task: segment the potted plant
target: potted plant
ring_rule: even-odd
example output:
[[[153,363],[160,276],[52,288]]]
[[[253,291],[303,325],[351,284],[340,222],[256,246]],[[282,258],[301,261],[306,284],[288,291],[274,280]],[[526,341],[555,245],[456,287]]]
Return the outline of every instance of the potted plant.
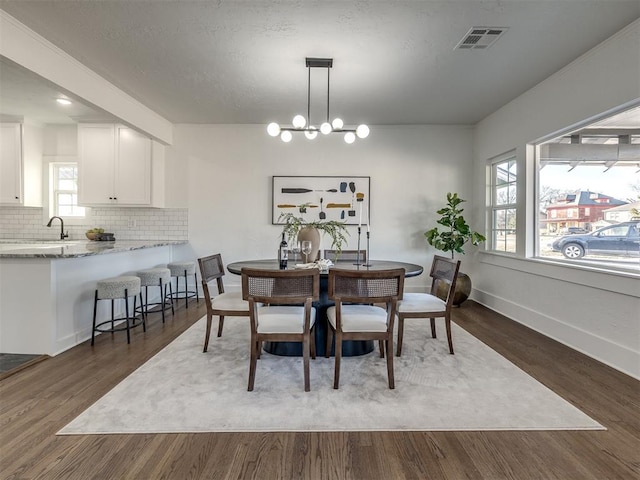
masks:
[[[478,245],[482,242],[486,241],[486,237],[479,233],[471,230],[462,214],[465,209],[458,207],[465,201],[459,197],[457,193],[447,193],[447,205],[436,212],[442,217],[436,222],[444,227],[441,231],[437,226],[424,233],[428,243],[438,249],[445,252],[451,252],[451,257],[453,260],[455,252],[465,254],[463,246],[469,242],[473,245]],[[453,303],[458,306],[467,299],[471,291],[471,281],[467,274],[459,273]]]
[[[293,213],[284,213],[279,216],[279,221],[284,221],[283,232],[287,237],[290,243],[296,241],[310,240],[312,243],[312,249],[307,258],[313,259],[317,258],[320,244],[320,231],[326,234],[332,239],[331,248],[339,252],[347,241],[346,236],[349,234],[344,223],[334,220],[312,221],[307,221],[300,217],[296,217]]]

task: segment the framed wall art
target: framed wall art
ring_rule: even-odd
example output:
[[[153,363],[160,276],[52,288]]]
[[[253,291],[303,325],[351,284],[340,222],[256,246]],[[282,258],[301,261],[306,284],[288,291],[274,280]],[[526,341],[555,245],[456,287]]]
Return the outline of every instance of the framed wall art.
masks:
[[[308,222],[315,221],[331,220],[342,221],[347,225],[365,225],[369,223],[370,215],[370,177],[366,176],[273,176],[272,189],[272,224],[284,224],[280,217],[283,213],[292,213]]]

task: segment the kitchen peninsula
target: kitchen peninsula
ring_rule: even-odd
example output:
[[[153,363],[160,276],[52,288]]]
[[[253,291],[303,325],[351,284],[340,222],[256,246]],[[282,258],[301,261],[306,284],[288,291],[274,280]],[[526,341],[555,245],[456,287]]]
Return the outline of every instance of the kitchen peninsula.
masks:
[[[39,242],[30,240],[16,241],[3,240],[0,244],[0,352],[9,353],[56,355],[90,338],[93,310],[93,301],[96,282],[101,279],[121,275],[133,275],[138,270],[164,265],[176,259],[177,250],[187,241],[126,241],[104,242],[79,241]],[[110,317],[110,308],[98,308],[98,319]]]

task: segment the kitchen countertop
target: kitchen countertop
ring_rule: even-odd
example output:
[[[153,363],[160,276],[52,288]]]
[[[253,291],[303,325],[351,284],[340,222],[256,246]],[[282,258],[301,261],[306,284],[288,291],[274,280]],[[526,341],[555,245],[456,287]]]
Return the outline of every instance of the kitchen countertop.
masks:
[[[74,258],[123,252],[156,247],[187,244],[186,240],[179,241],[165,240],[127,240],[105,241],[72,240],[60,241],[15,240],[0,240],[0,258]]]

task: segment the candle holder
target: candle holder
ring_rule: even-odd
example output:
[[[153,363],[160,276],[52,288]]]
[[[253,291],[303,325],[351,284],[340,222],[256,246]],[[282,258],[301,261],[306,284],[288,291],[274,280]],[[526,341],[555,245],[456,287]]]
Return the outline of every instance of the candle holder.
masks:
[[[370,262],[370,233],[369,228],[366,233],[366,253],[365,262],[362,266],[371,267],[372,265]]]
[[[354,263],[354,265],[359,266],[360,266],[360,248],[361,230],[361,226],[358,226],[357,231],[358,236],[357,243],[356,259],[356,263]]]

